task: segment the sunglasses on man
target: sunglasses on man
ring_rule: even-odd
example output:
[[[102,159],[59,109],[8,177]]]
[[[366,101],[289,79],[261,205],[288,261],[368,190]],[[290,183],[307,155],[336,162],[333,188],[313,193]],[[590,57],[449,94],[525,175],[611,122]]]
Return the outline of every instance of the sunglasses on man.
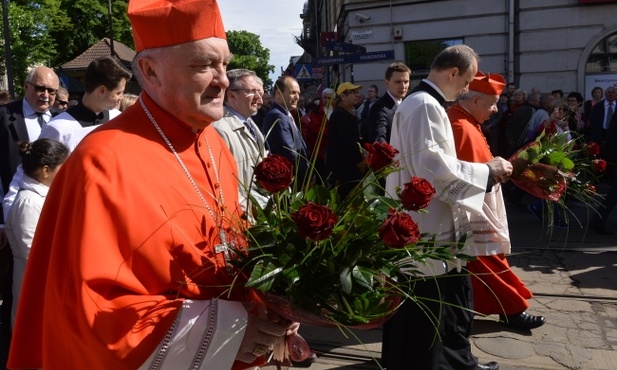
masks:
[[[57,93],[57,89],[49,88],[44,86],[36,85],[28,81],[26,81],[28,84],[34,88],[36,92],[41,93],[45,93],[43,92],[47,91],[49,95],[54,95]]]

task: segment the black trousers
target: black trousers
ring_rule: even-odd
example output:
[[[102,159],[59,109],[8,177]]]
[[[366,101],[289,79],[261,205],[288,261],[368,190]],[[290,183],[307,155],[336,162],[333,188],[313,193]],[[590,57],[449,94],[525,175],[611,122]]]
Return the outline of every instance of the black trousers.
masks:
[[[459,273],[452,269],[448,274],[410,282],[411,293],[416,299],[408,299],[392,318],[384,326],[382,349],[382,361],[387,370],[473,370],[478,364],[476,357],[472,355],[469,339],[473,323],[473,300],[471,280],[469,274],[465,272]]]

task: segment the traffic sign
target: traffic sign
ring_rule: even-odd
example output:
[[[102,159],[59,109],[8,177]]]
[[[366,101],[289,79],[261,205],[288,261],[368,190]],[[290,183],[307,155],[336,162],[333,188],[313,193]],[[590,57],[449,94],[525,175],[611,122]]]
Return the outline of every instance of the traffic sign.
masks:
[[[345,52],[352,53],[356,53],[360,54],[362,53],[366,53],[366,48],[362,46],[338,41],[326,41],[326,50],[331,51]]]
[[[313,64],[319,66],[331,65],[346,64],[351,63],[351,55],[339,55],[341,56],[324,57],[320,57],[315,60]]]
[[[362,54],[354,54],[352,59],[354,63],[366,63],[379,61],[390,60],[394,60],[394,50],[386,50],[384,51],[371,52]]]
[[[312,76],[311,65],[307,64],[296,64],[295,67],[295,78],[298,80],[309,80],[313,78]]]

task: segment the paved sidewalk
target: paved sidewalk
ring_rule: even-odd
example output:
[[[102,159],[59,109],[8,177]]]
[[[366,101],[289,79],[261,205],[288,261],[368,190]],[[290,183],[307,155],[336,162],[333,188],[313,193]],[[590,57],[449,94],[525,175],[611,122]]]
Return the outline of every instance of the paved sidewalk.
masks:
[[[553,235],[548,235],[542,223],[531,218],[524,206],[509,206],[508,211],[514,253],[509,257],[509,261],[515,271],[535,294],[528,312],[547,317],[546,325],[532,331],[515,331],[505,328],[497,322],[497,316],[476,319],[472,338],[473,352],[482,362],[499,361],[502,370],[567,369],[594,370],[617,370],[617,236],[599,235],[574,225],[568,230],[554,230]],[[345,336],[336,329],[311,328],[303,327],[301,332],[315,350],[324,352],[317,362],[309,368],[313,370],[338,369],[380,369],[372,358],[379,358],[381,345],[381,330],[353,332],[357,337]],[[572,209],[584,226],[588,222],[584,209]],[[617,225],[617,217],[613,216],[610,221],[610,225]],[[410,364],[410,370],[416,369]]]

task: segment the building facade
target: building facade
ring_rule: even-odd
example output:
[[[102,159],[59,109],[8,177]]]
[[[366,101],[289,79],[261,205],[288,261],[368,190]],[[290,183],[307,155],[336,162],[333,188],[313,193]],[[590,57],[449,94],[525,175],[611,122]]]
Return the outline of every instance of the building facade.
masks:
[[[363,0],[308,0],[302,15],[304,30],[299,42],[305,51],[305,61],[315,67],[324,85],[333,85],[338,81],[352,81],[366,86],[373,83],[383,87],[383,72],[392,60],[403,61],[413,70],[412,85],[426,76],[434,55],[446,46],[459,43],[469,45],[481,56],[480,67],[482,71],[501,74],[527,91],[536,86],[546,92],[557,89],[567,92],[579,91],[588,99],[593,86],[617,86],[617,0],[389,0],[385,1]],[[333,38],[340,43],[352,43],[366,48],[367,60],[363,61],[348,53],[327,49],[324,41]],[[327,64],[338,62],[326,58],[338,56],[344,61],[339,64]]]

